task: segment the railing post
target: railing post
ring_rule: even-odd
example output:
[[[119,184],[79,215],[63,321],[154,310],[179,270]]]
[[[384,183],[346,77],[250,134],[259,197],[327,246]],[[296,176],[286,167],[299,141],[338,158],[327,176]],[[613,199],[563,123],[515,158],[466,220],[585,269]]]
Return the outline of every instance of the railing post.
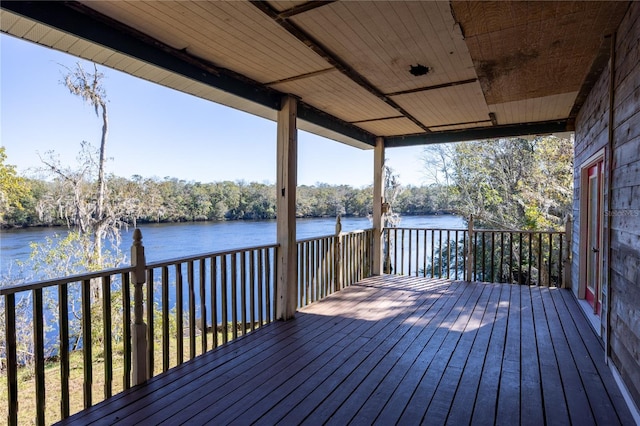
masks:
[[[471,214],[469,218],[468,225],[468,237],[466,267],[466,281],[471,283],[472,278],[474,259],[474,253],[473,240],[474,228],[473,215]]]
[[[146,279],[146,263],[141,231],[136,228],[133,235],[133,244],[131,248],[131,264],[133,268],[131,275],[131,280],[134,286],[134,322],[131,326],[132,346],[132,383],[134,386],[145,382],[149,375],[150,369],[147,365],[147,326],[144,322],[144,306],[143,285]]]
[[[563,277],[562,288],[571,288],[572,285],[571,280],[571,258],[572,230],[572,216],[568,214],[565,220],[565,234],[566,244],[563,245],[563,252],[560,254],[562,257],[561,261],[563,270]]]
[[[342,255],[342,228],[340,216],[338,215],[336,219],[335,231],[335,235],[334,268],[335,273],[334,280],[334,292],[341,291],[343,279],[342,272],[343,268]]]

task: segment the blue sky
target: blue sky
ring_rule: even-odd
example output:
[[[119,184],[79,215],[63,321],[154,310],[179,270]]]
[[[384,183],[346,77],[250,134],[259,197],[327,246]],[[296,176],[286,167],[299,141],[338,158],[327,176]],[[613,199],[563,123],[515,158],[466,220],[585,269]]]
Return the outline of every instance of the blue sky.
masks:
[[[271,183],[275,181],[276,126],[274,122],[153,84],[105,67],[98,68],[106,76],[104,83],[109,101],[110,130],[106,155],[112,159],[107,165],[107,171],[128,178],[135,174],[145,177],[174,177],[190,181],[211,182],[224,180]],[[66,66],[73,69],[78,58],[5,35],[0,35],[0,139],[8,156],[8,163],[16,165],[20,173],[30,174],[41,165],[38,155],[54,149],[63,163],[73,164],[83,140],[97,147],[100,139],[101,122],[90,107],[68,92],[61,83]],[[358,187],[371,184],[373,179],[373,150],[362,150],[300,131],[299,135],[298,184],[310,185],[318,183],[346,184]],[[421,185],[425,181],[421,157],[422,147],[387,149],[388,164],[399,174],[402,185]],[[92,69],[91,63],[80,61],[86,69]]]

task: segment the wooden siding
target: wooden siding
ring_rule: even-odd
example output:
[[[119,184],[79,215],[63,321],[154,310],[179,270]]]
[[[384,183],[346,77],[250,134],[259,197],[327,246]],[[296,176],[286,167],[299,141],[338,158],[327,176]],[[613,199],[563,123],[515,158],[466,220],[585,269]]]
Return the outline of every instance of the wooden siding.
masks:
[[[615,62],[612,165],[605,162],[605,171],[613,166],[611,183],[605,179],[605,201],[610,190],[611,205],[605,204],[604,208],[611,225],[611,260],[607,263],[605,258],[604,271],[610,270],[609,294],[610,300],[609,324],[611,357],[636,405],[640,407],[640,41],[640,4],[633,2],[618,29],[615,50]],[[608,139],[610,68],[606,67],[577,117],[575,161],[576,166],[574,208],[575,217],[573,255],[573,266],[574,276],[578,277],[579,263],[579,228],[580,187],[579,166],[591,155],[607,145]]]
[[[62,424],[87,424],[93,422],[108,424],[277,424],[446,424],[631,424],[633,420],[602,357],[603,347],[588,325],[573,296],[568,290],[500,284],[469,283],[408,277],[385,276],[369,278],[300,311],[293,321],[272,323],[150,380],[147,384],[136,387],[65,420]]]

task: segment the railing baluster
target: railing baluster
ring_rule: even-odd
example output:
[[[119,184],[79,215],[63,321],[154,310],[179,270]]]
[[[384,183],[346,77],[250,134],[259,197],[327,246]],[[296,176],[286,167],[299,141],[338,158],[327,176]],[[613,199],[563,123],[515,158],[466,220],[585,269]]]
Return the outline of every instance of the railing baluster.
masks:
[[[559,260],[558,265],[558,280],[559,282],[558,287],[561,288],[563,287],[563,279],[564,281],[563,272],[564,267],[563,248],[563,240],[567,234],[560,234],[559,248],[558,255]],[[568,247],[568,251],[572,248]]]
[[[404,244],[405,236],[405,230],[403,229],[401,229],[401,239],[402,243],[401,248],[401,263],[400,274],[403,275],[404,275],[404,262],[405,242]]]
[[[182,264],[178,263],[176,266],[176,303],[177,347],[177,364],[180,365],[184,362],[184,346],[183,307],[183,291],[182,268]]]
[[[110,276],[104,276],[102,279],[102,299],[103,321],[103,332],[104,346],[103,350],[104,368],[104,397],[105,399],[109,398],[112,394],[113,369],[112,350],[112,333],[111,302],[111,283]]]
[[[468,230],[464,230],[462,231],[463,245],[463,254],[462,258],[463,268],[462,267],[463,273],[463,280],[464,280],[467,273],[467,260],[468,256],[467,254],[469,249],[468,248]],[[471,281],[471,277],[468,277],[468,280]]]
[[[499,281],[500,283],[504,282],[503,276],[504,258],[504,238],[505,234],[504,232],[500,232],[500,252],[499,273],[498,271],[499,277]]]
[[[436,260],[435,256],[436,246],[436,233],[435,229],[432,229],[431,232],[431,278],[435,278],[436,276]]]
[[[89,408],[92,404],[92,368],[91,317],[91,279],[86,279],[82,281],[81,288],[82,331],[82,345],[84,368],[83,393],[83,398],[84,408]]]
[[[473,277],[474,277],[473,281],[478,281],[477,269],[478,259],[478,232],[474,232],[473,236],[474,240],[472,248],[473,252]]]
[[[196,317],[195,306],[196,305],[195,300],[194,263],[192,260],[187,263],[188,287],[188,300],[189,336],[189,359],[193,359],[196,354],[196,328],[195,321]]]
[[[217,315],[218,311],[217,307],[218,303],[217,292],[217,256],[212,256],[210,259],[210,269],[211,285],[210,289],[211,305],[211,313],[212,335],[212,348],[218,347],[218,322]]]
[[[272,300],[276,299],[275,294],[275,287],[273,291],[274,295],[273,299],[271,298],[272,290],[271,292],[272,286],[276,281],[277,268],[273,264],[273,273],[272,268],[271,258],[276,258],[278,248],[273,249],[274,252],[272,257],[270,249],[265,249],[265,281],[266,315],[266,323],[270,323],[272,320]],[[272,277],[272,272],[273,274],[273,280]]]
[[[131,322],[131,304],[130,281],[130,277],[129,273],[121,273],[122,287],[123,313],[123,345],[124,349],[123,386],[124,390],[131,388],[131,357],[132,353],[131,338],[131,330],[130,326]],[[68,315],[63,317],[68,319]],[[68,344],[68,336],[67,338],[67,346]]]
[[[442,246],[443,240],[442,235],[443,237],[442,231],[440,228],[438,231],[438,249],[439,263],[438,278],[442,278],[443,276],[443,264],[444,262]]]
[[[59,339],[59,348],[58,352],[60,365],[60,393],[61,397],[60,404],[61,415],[62,419],[69,417],[70,413],[70,404],[69,381],[70,376],[69,353],[69,319],[68,296],[68,286],[66,283],[58,286],[58,313],[59,321],[58,325]],[[124,321],[125,329],[128,323]],[[125,354],[128,352],[125,346]]]
[[[459,241],[459,231],[455,229],[455,242],[453,250],[454,250],[455,278],[453,279],[458,280],[459,278],[459,274],[458,270],[459,264],[458,247]]]
[[[169,355],[170,347],[169,311],[169,270],[168,266],[163,266],[162,269],[161,288],[162,318],[162,336],[163,358],[163,371],[167,371],[170,367],[170,359]]]
[[[482,276],[481,280],[486,282],[486,246],[485,242],[486,238],[486,233],[487,232],[483,231],[481,232],[482,238],[481,246],[482,254],[481,263],[482,269],[482,273],[481,271]]]
[[[392,267],[395,272],[396,275],[398,271],[399,271],[397,258],[398,256],[398,246],[397,242],[398,238],[398,230],[394,228],[394,243],[393,247],[394,261]]]
[[[18,399],[18,386],[17,371],[18,367],[17,360],[17,341],[16,336],[15,297],[15,293],[5,294],[5,328],[7,371],[7,388],[8,410],[7,423],[10,425],[17,425]]]
[[[423,228],[423,277],[427,277],[427,230]]]
[[[532,250],[532,243],[533,235],[532,233],[528,233],[528,247],[529,251],[528,256],[528,275],[527,279],[528,283],[526,284],[531,285],[532,283],[532,265],[533,261],[532,256],[533,255]]]
[[[200,306],[201,332],[201,353],[204,354],[207,350],[207,334],[208,324],[206,304],[206,263],[203,257],[199,262]]]
[[[222,313],[221,321],[222,343],[225,344],[228,342],[228,302],[227,289],[228,285],[227,272],[227,255],[221,255],[221,265],[220,269],[221,273],[221,305]]]
[[[245,335],[247,332],[247,311],[246,276],[246,252],[244,251],[239,252],[240,260],[240,271],[241,309],[242,335]]]
[[[35,376],[36,410],[36,423],[40,425],[45,425],[45,387],[44,364],[44,328],[43,295],[43,290],[40,288],[33,290],[33,314],[34,340]]]
[[[543,284],[542,279],[543,273],[542,254],[543,250],[542,243],[542,232],[538,232],[538,265],[537,263],[538,270],[538,285],[542,285]]]
[[[255,314],[255,301],[256,289],[255,282],[256,284],[255,275],[255,252],[253,250],[248,253],[249,257],[249,278],[250,300],[250,321],[251,323],[250,328],[251,332],[255,330],[255,325],[256,321]]]
[[[551,286],[551,281],[552,283],[551,274],[551,269],[553,265],[553,258],[552,260],[553,252],[553,233],[549,231],[549,255],[548,259],[549,267],[547,271],[547,284],[550,288]]]
[[[150,373],[150,377],[153,377],[154,373],[155,359],[155,339],[154,332],[155,328],[154,323],[154,269],[148,269],[147,272],[146,290],[147,296],[147,350],[147,365]]]
[[[258,302],[258,320],[261,327],[265,322],[263,308],[263,250],[259,250],[257,254],[258,258],[258,271],[257,278],[258,298],[257,296]]]
[[[407,231],[409,232],[408,239],[408,270],[407,274],[412,276],[412,230],[410,229]],[[403,240],[403,246],[404,244],[404,238]]]
[[[415,247],[416,251],[415,255],[415,259],[416,269],[415,276],[419,276],[419,231],[417,228],[415,234],[416,234]]]
[[[514,282],[513,273],[513,233],[510,232],[509,235],[509,278],[508,283],[512,283]]]
[[[386,241],[387,239],[385,258],[384,263],[385,261],[385,273],[387,274],[391,274],[391,248],[392,250],[391,243],[391,229],[387,228],[385,231],[386,235]]]
[[[447,239],[446,243],[447,257],[447,263],[446,267],[447,269],[446,276],[448,280],[450,278],[451,260],[451,247],[450,230],[446,230]]]
[[[318,240],[314,240],[309,244],[311,247],[311,261],[309,265],[311,269],[311,282],[313,286],[313,302],[320,300],[320,286],[318,274]]]
[[[304,282],[305,306],[309,304],[313,301],[313,296],[311,288],[311,271],[310,262],[309,258],[311,249],[308,241],[303,244],[303,253],[304,257],[303,264],[304,265],[303,272]]]
[[[496,282],[495,277],[495,234],[492,230],[491,235],[491,246],[490,251],[491,249],[490,264],[490,282],[492,283]]]
[[[519,276],[518,280],[518,284],[522,285],[523,283],[523,270],[522,272],[523,266],[523,233],[519,231],[519,259],[518,272]]]
[[[231,309],[232,331],[232,338],[235,339],[238,337],[238,324],[237,301],[237,265],[236,267],[237,259],[237,253],[231,253],[231,272],[230,270],[231,277]]]

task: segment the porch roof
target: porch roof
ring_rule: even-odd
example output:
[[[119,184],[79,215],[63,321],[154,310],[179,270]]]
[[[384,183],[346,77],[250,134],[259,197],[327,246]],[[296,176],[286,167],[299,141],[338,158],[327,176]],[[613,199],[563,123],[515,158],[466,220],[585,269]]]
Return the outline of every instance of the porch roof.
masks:
[[[204,2],[187,0],[171,2],[143,1],[1,2],[0,31],[84,58],[175,89],[274,120],[284,93],[300,98],[298,112],[299,128],[362,148],[374,147],[375,136],[383,136],[387,147],[573,130],[573,121],[595,80],[607,62],[609,43],[607,36],[615,31],[630,2],[534,1],[333,2],[329,1]]]
[[[603,347],[568,289],[502,284],[469,283],[402,276],[370,277],[301,310],[294,321],[272,323],[158,376],[65,420],[62,424],[118,423],[273,424],[350,424],[417,424],[424,422],[431,424],[633,424],[633,419],[605,362]]]

